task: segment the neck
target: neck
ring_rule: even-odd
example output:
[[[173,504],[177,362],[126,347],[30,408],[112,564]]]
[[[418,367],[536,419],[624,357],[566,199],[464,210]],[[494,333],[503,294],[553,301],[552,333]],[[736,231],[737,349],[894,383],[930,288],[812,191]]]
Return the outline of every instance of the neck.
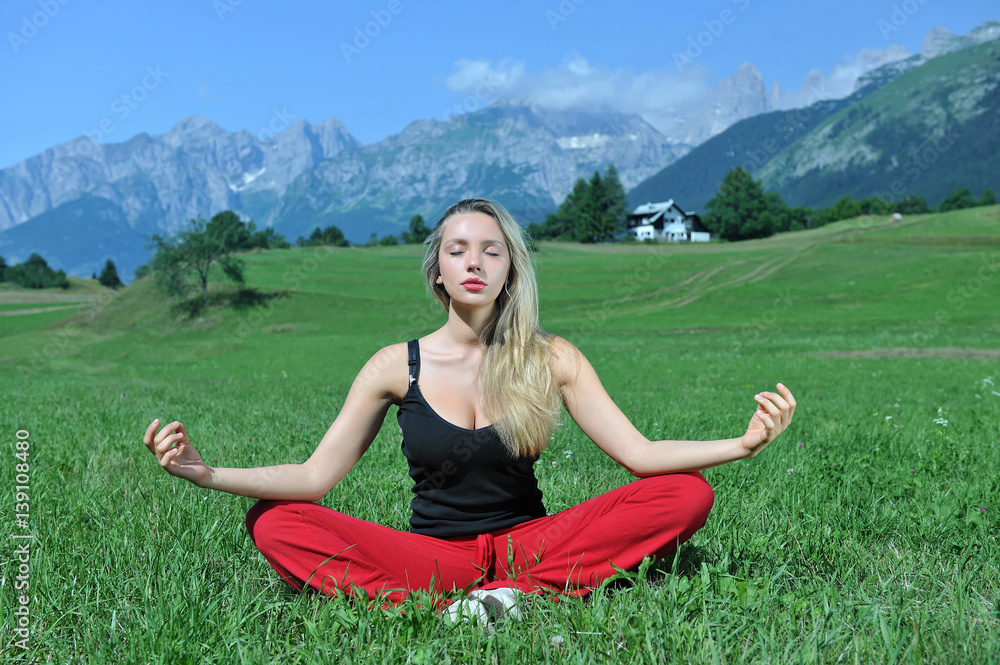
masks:
[[[453,300],[449,307],[449,313],[448,320],[442,330],[449,339],[457,344],[474,347],[480,347],[480,336],[493,312],[492,306],[488,309],[482,308],[470,309],[456,308]]]

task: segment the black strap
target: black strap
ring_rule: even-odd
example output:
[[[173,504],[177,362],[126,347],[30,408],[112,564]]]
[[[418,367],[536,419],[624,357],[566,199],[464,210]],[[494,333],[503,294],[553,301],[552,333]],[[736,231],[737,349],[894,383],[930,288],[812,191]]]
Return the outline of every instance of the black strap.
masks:
[[[419,348],[418,341],[415,339],[408,342],[408,348],[409,356],[408,360],[409,372],[409,385],[412,385],[417,379],[419,371]]]

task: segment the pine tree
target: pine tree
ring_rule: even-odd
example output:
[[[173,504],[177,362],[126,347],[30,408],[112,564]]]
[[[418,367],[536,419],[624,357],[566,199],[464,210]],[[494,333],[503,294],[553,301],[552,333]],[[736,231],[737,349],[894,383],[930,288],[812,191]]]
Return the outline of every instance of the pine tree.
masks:
[[[761,184],[753,179],[749,173],[740,167],[736,167],[728,172],[721,185],[718,193],[705,205],[708,212],[704,218],[704,224],[709,231],[727,240],[738,240],[767,237],[773,234],[776,220],[774,212],[770,210]]]
[[[109,288],[116,289],[123,287],[124,285],[120,279],[113,261],[109,257],[98,279],[99,283]]]

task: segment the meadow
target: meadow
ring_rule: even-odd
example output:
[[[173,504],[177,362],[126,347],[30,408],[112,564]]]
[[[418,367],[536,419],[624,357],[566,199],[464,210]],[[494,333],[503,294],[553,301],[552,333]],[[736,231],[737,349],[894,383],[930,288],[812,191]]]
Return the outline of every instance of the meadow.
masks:
[[[707,524],[673,556],[621,575],[583,599],[536,599],[521,622],[504,622],[493,634],[469,624],[446,625],[420,596],[393,610],[292,591],[256,552],[242,524],[250,499],[201,490],[162,472],[140,439],[151,419],[182,420],[208,463],[225,467],[304,461],[332,422],[357,371],[378,347],[424,335],[442,325],[445,315],[423,292],[419,246],[291,249],[247,254],[247,277],[262,303],[184,313],[146,278],[115,294],[78,279],[67,293],[0,288],[0,389],[4,559],[0,651],[5,662],[228,663],[690,662],[695,663],[1000,663],[1000,205],[890,221],[859,219],[757,241],[699,246],[542,244],[537,255],[543,327],[572,341],[587,355],[618,405],[649,438],[710,439],[742,435],[754,409],[752,394],[782,381],[800,403],[791,427],[758,457],[705,471],[717,498]],[[368,453],[322,503],[357,516],[406,530],[411,492],[393,409]],[[630,476],[602,453],[566,417],[536,467],[550,513],[630,481]],[[23,650],[15,626],[18,535],[30,534],[29,637]],[[15,487],[29,485],[29,528],[15,520]],[[215,282],[213,298],[234,297],[234,287]],[[17,464],[29,464],[27,484],[17,478]]]

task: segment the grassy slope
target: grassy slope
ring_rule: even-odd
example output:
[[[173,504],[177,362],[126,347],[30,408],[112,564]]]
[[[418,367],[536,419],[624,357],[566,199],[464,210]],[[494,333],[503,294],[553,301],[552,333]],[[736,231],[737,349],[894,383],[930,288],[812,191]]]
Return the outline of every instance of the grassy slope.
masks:
[[[0,317],[5,437],[22,427],[31,431],[33,645],[56,660],[272,662],[426,662],[498,660],[759,662],[763,660],[988,662],[1000,649],[996,468],[1000,468],[1000,407],[997,347],[1000,273],[981,268],[986,260],[1000,266],[1000,206],[904,220],[901,224],[858,219],[756,242],[683,247],[543,245],[539,269],[545,327],[580,345],[625,413],[649,436],[701,439],[739,434],[753,409],[748,395],[781,379],[794,388],[801,405],[792,429],[759,458],[706,471],[718,495],[710,521],[681,552],[675,576],[668,561],[631,587],[606,590],[585,602],[538,603],[529,620],[488,637],[469,627],[451,630],[412,606],[405,619],[339,602],[321,602],[289,592],[253,550],[241,527],[248,499],[200,491],[159,473],[138,440],[151,418],[183,418],[206,458],[221,465],[253,465],[305,459],[335,414],[357,369],[378,346],[424,334],[442,323],[419,284],[419,247],[264,252],[247,256],[249,282],[263,289],[288,291],[265,309],[209,311],[192,321],[180,318],[147,280],[79,312]],[[391,416],[370,451],[323,503],[362,517],[405,529],[410,483]],[[629,479],[567,421],[537,467],[549,510],[559,510]],[[874,349],[889,357],[843,357],[845,352]],[[13,464],[3,464],[4,487],[14,487]],[[0,529],[4,541],[15,528],[8,519]]]
[[[1000,41],[996,40],[933,59],[902,75],[861,100],[825,118],[800,139],[773,157],[757,175],[768,190],[778,192],[789,204],[816,207],[830,206],[845,193],[855,199],[874,196],[896,200],[912,193],[925,197],[932,207],[957,188],[970,187],[978,197],[983,190],[997,187],[998,160],[996,147],[1000,138],[994,118],[1000,91]],[[852,156],[849,164],[836,167],[826,166],[802,172],[801,164],[814,164],[817,153],[825,156],[829,150]],[[893,183],[904,190],[891,191]],[[864,158],[867,150],[873,158]]]

